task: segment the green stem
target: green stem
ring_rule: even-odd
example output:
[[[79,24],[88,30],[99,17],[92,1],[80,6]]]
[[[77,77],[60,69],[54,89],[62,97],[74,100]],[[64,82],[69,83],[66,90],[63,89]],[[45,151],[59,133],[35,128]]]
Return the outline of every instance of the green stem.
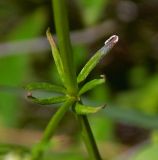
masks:
[[[77,94],[78,88],[77,84],[77,80],[75,70],[72,51],[70,40],[69,32],[69,28],[67,15],[66,6],[65,0],[52,0],[53,4],[54,13],[56,29],[58,40],[59,48],[61,56],[63,63],[65,73],[66,83],[67,89],[69,94],[74,96],[74,98]],[[88,120],[86,116],[79,116],[79,119],[81,123],[83,136],[85,140],[86,145],[89,152],[89,153],[93,159],[94,160],[101,160],[95,141],[90,127],[89,124]]]
[[[66,4],[65,0],[52,0],[54,13],[55,23],[58,40],[58,43],[61,56],[64,68],[65,78],[66,79],[65,81],[68,92],[71,95],[76,95],[78,90],[75,70],[74,64],[73,57],[72,49],[70,40],[69,31],[68,19],[67,15]]]
[[[46,148],[59,123],[63,117],[65,113],[69,108],[71,106],[77,101],[77,99],[71,97],[77,97],[78,92],[78,88],[76,75],[75,70],[71,45],[70,40],[68,22],[65,0],[52,0],[54,13],[56,29],[58,39],[58,43],[62,61],[65,75],[64,74],[65,85],[67,89],[67,94],[71,96],[58,110],[52,118],[46,128],[44,132],[43,138],[41,140],[33,149],[32,151],[32,155],[31,160],[39,160]],[[88,120],[86,116],[78,116],[78,118],[81,124],[83,137],[90,155],[93,160],[101,160],[101,158],[94,139]]]
[[[59,124],[59,123],[63,117],[65,113],[69,108],[71,106],[72,106],[75,101],[75,99],[74,98],[70,98],[63,104],[64,105],[60,107],[53,117],[52,117],[45,130],[44,133],[43,137],[39,143],[33,148],[32,153],[32,159],[30,160],[39,160],[39,157],[43,155],[43,151],[44,152],[46,148],[49,143],[49,141],[54,133],[56,129]]]
[[[87,118],[87,116],[83,115],[78,115],[78,119],[80,123],[82,131],[82,135],[85,142],[85,144],[89,153],[89,154],[91,158],[91,160],[101,160],[101,155],[100,157],[99,151],[96,144],[93,134],[90,127],[89,122]]]

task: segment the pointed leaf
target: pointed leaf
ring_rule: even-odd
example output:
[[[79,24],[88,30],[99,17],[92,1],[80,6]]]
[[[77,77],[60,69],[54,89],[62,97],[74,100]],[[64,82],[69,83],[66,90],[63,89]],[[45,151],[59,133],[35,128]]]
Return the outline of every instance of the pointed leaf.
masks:
[[[63,65],[61,57],[59,53],[59,51],[54,41],[49,29],[48,29],[46,33],[47,37],[48,40],[51,46],[52,52],[53,57],[57,68],[59,74],[62,81],[63,83],[64,81],[64,72]]]
[[[105,108],[105,105],[97,107],[88,106],[78,103],[76,103],[75,110],[76,113],[82,115],[84,115],[98,112],[99,111],[104,108]]]
[[[49,83],[43,82],[34,82],[36,83],[31,83],[27,85],[26,85],[25,89],[30,91],[35,90],[39,90],[39,89],[47,91],[51,91],[61,93],[66,93],[66,89],[65,88],[61,86],[55,85]]]
[[[27,96],[31,101],[39,104],[45,105],[52,104],[61,103],[67,100],[67,97],[65,96],[54,97],[44,98],[37,98],[33,96],[32,97],[32,93],[30,91]]]
[[[79,83],[86,79],[89,74],[93,69],[99,62],[108,52],[118,41],[118,36],[115,35],[111,36],[106,42],[105,40],[105,44],[104,47],[103,47],[95,53],[95,55],[88,61],[79,74],[77,78],[77,82]]]
[[[105,83],[105,78],[104,77],[101,79],[95,79],[88,82],[81,88],[79,92],[79,96],[92,89],[97,86],[102,84]]]

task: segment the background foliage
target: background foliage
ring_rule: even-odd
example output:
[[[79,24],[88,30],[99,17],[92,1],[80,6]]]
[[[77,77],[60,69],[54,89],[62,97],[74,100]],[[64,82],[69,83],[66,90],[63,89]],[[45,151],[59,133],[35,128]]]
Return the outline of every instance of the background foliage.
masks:
[[[88,93],[83,98],[85,103],[95,105],[101,104],[106,101],[107,107],[104,112],[89,117],[95,136],[99,142],[99,147],[103,156],[108,157],[109,160],[116,158],[127,159],[146,160],[149,155],[157,157],[157,141],[158,115],[158,51],[157,43],[158,39],[157,27],[158,25],[158,19],[157,15],[158,3],[156,0],[145,1],[123,0],[116,1],[104,0],[85,0],[67,0],[67,4],[69,9],[69,19],[76,67],[78,72],[85,63],[87,59],[93,55],[103,44],[106,39],[112,34],[119,34],[120,40],[116,47],[105,58],[89,77],[91,78],[98,74],[106,74],[106,85],[99,87]],[[60,83],[51,55],[51,51],[45,38],[45,32],[49,25],[54,34],[54,25],[52,12],[51,1],[37,0],[27,0],[25,1],[15,0],[0,1],[0,18],[1,22],[0,29],[0,126],[0,143],[2,143],[30,146],[37,141],[52,114],[56,111],[57,107],[51,108],[48,106],[44,108],[39,105],[32,104],[25,99],[24,85],[33,81],[40,81]],[[74,159],[81,158],[85,159],[87,156],[78,133],[79,128],[70,110],[64,118],[52,143],[52,152],[48,154],[53,154],[59,160],[63,158]],[[7,156],[17,156],[20,154],[17,148],[11,151],[6,150]],[[38,93],[47,96],[51,93]],[[80,153],[83,153],[83,157],[79,157]],[[20,139],[19,135],[24,136]],[[3,149],[0,153],[4,153]],[[148,147],[149,143],[151,147]],[[134,158],[132,153],[134,152]]]

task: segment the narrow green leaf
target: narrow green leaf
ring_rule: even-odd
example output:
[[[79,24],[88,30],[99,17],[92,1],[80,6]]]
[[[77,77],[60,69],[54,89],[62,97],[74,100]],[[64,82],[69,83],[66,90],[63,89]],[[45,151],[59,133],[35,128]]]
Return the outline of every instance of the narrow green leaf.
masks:
[[[88,82],[81,88],[79,92],[79,96],[92,89],[97,86],[102,84],[105,83],[105,78],[103,75],[103,78],[99,79],[95,79]]]
[[[88,106],[78,103],[76,103],[75,107],[75,111],[77,114],[84,115],[98,112],[99,111],[104,108],[105,108],[105,105],[97,107]]]
[[[57,68],[58,72],[63,83],[64,85],[64,72],[63,65],[61,57],[59,53],[59,51],[54,41],[49,29],[46,31],[47,38],[51,46],[52,52],[53,57]]]
[[[64,87],[55,85],[49,83],[41,82],[37,82],[35,83],[31,83],[27,85],[26,85],[25,89],[30,91],[35,90],[39,90],[39,89],[47,91],[51,91],[61,93],[66,93],[66,89]]]
[[[77,78],[77,82],[79,83],[86,79],[89,74],[99,62],[109,51],[118,41],[118,36],[115,35],[111,36],[106,42],[105,40],[105,45],[99,50],[98,50],[92,58],[88,61],[79,74]]]
[[[46,105],[52,104],[61,103],[67,100],[67,97],[65,96],[54,97],[44,98],[37,98],[33,96],[31,96],[33,95],[29,92],[27,96],[31,101],[39,104]]]

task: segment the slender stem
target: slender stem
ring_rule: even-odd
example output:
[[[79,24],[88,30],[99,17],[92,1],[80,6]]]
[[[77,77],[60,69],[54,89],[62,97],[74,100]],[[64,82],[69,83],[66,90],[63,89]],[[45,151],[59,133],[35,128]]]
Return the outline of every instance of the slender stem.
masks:
[[[59,48],[63,64],[64,72],[65,73],[64,77],[65,81],[65,85],[67,88],[67,94],[73,97],[76,97],[78,90],[77,81],[74,64],[72,50],[70,40],[68,22],[67,13],[66,9],[66,5],[65,0],[52,0],[54,13],[56,30],[58,38],[58,40]],[[69,98],[69,100],[65,102],[63,106],[57,111],[50,121],[45,130],[43,137],[40,142],[40,143],[36,145],[33,149],[32,154],[32,160],[38,160],[39,158],[43,153],[50,140],[60,121],[63,117],[65,113],[68,109],[76,100],[75,98]]]
[[[66,4],[65,0],[52,0],[54,13],[55,23],[58,40],[58,43],[61,56],[63,63],[65,74],[65,79],[68,92],[71,95],[76,95],[77,93],[77,83],[75,69],[74,65],[72,49],[70,40],[69,31],[68,19],[67,15]]]
[[[91,128],[89,122],[87,118],[87,116],[83,115],[78,115],[78,119],[80,123],[82,130],[82,135],[85,142],[85,144],[89,153],[90,156],[92,160],[101,160],[101,155],[100,157],[99,151],[96,144],[93,134],[91,130]]]
[[[56,31],[57,32],[59,48],[65,71],[66,84],[67,88],[69,94],[75,96],[77,95],[78,88],[77,83],[77,79],[76,77],[74,64],[72,50],[70,41],[69,30],[68,20],[67,16],[66,5],[65,0],[52,0],[53,4],[54,14],[55,19]],[[94,160],[101,160],[95,141],[89,124],[88,120],[86,116],[79,116],[79,119],[81,123],[82,130],[83,136],[85,140],[86,145],[89,152],[89,153],[93,159]]]
[[[59,123],[63,117],[65,113],[69,108],[71,106],[72,106],[75,101],[75,99],[73,98],[69,98],[58,110],[55,114],[51,119],[46,128],[44,132],[43,137],[39,143],[33,148],[32,153],[32,159],[30,160],[38,160],[40,156],[42,156],[44,151],[45,151],[46,148],[49,143],[49,141],[54,133],[56,129],[59,124]]]
[[[71,96],[72,97],[77,97],[78,88],[76,75],[75,70],[71,45],[70,40],[68,22],[65,0],[52,0],[54,13],[56,29],[58,40],[59,48],[63,64],[64,72],[65,73],[64,77],[65,81],[65,85],[67,88],[67,94]],[[41,157],[47,146],[59,123],[63,117],[65,113],[69,108],[71,106],[77,101],[76,98],[69,98],[59,109],[52,118],[46,128],[43,137],[40,142],[33,148],[32,153],[32,159],[30,160],[37,160]],[[88,120],[86,116],[78,116],[78,118],[81,124],[83,137],[90,155],[93,160],[101,160],[101,158],[94,139]]]

